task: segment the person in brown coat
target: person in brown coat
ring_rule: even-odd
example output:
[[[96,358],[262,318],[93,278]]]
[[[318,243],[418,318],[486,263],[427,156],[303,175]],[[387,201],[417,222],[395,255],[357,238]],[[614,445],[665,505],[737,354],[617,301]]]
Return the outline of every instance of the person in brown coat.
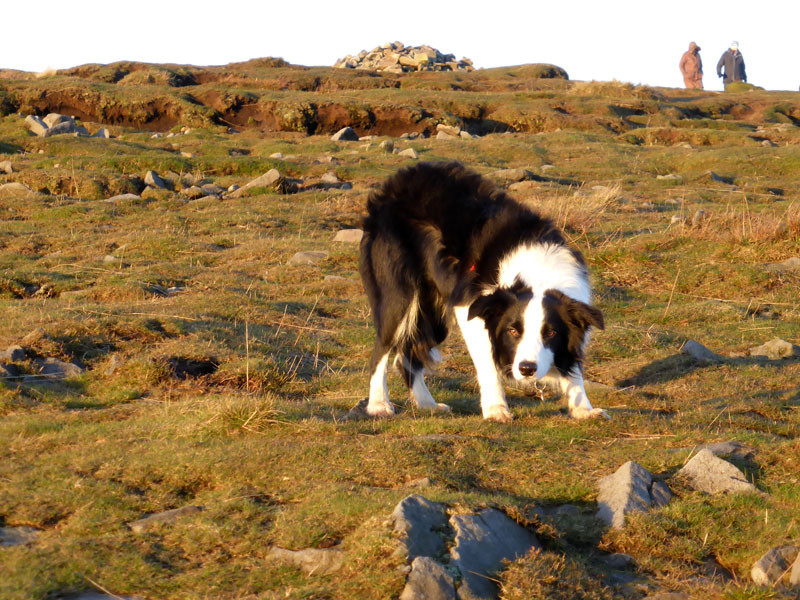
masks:
[[[684,82],[687,89],[703,89],[702,77],[703,77],[702,61],[699,54],[701,48],[697,46],[695,42],[691,42],[688,51],[682,55],[679,66],[684,79]]]

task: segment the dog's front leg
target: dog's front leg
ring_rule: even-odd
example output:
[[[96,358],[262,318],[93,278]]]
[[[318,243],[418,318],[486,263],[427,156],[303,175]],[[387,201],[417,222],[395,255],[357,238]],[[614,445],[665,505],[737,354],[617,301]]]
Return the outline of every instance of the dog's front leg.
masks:
[[[567,398],[569,413],[571,417],[578,419],[594,418],[602,416],[607,419],[611,418],[604,409],[598,408],[593,408],[586,394],[581,369],[577,368],[566,377],[560,377],[559,381],[562,394]]]
[[[476,317],[469,321],[468,316],[469,307],[459,306],[454,308],[455,317],[461,330],[466,346],[474,364],[480,389],[482,414],[484,419],[500,422],[510,422],[513,418],[508,408],[504,392],[492,353],[491,341],[483,319]]]

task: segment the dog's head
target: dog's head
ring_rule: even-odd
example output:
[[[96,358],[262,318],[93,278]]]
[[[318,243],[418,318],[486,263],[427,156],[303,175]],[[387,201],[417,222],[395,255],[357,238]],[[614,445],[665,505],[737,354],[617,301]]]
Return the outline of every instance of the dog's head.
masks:
[[[499,288],[491,294],[480,296],[470,305],[468,319],[479,317],[485,322],[491,340],[495,363],[501,371],[523,385],[542,379],[554,366],[562,376],[568,375],[582,359],[589,327],[604,328],[603,315],[598,309],[574,299],[555,289],[549,289],[539,296],[520,283],[510,288]]]

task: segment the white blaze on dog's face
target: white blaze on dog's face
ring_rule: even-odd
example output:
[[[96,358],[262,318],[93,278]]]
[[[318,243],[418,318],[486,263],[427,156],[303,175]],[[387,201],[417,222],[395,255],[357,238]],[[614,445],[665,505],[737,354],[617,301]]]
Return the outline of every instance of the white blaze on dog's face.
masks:
[[[522,381],[532,377],[539,381],[552,369],[555,355],[552,349],[546,345],[543,336],[553,335],[556,331],[545,324],[545,309],[542,302],[543,296],[534,297],[527,305],[522,315],[522,332],[517,331],[519,338],[511,371],[515,380]]]

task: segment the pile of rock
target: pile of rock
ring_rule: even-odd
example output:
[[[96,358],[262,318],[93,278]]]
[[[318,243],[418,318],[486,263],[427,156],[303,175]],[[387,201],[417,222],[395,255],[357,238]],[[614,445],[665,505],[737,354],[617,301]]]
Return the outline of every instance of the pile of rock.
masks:
[[[50,113],[43,118],[33,115],[28,115],[25,120],[25,125],[31,132],[40,137],[49,137],[55,135],[71,134],[76,136],[89,137],[90,133],[86,128],[78,124],[74,117],[55,113]],[[104,128],[97,131],[92,137],[110,138],[110,133]]]
[[[370,51],[363,50],[355,56],[348,55],[340,59],[334,64],[334,68],[346,68],[364,70],[372,70],[393,73],[399,73],[421,71],[462,71],[467,72],[475,70],[471,60],[463,57],[457,61],[454,54],[444,54],[436,49],[426,45],[411,47],[407,47],[399,41],[385,44]]]

